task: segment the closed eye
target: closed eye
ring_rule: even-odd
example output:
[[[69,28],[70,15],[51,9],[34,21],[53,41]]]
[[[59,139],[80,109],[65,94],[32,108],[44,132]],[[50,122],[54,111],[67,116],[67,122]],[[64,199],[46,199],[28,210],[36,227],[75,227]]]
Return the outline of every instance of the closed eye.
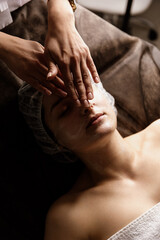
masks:
[[[68,112],[69,114],[70,108],[69,106],[65,106],[64,108],[63,106],[63,109],[59,116],[61,118],[67,115]]]

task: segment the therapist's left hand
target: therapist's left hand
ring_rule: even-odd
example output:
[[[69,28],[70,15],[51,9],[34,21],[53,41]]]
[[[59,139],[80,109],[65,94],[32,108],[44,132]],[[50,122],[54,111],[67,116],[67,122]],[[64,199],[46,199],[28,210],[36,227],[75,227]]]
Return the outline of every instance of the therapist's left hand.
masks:
[[[73,12],[68,1],[61,1],[66,4],[65,9],[61,6],[61,11],[55,12],[54,14],[49,12],[49,17],[48,30],[46,39],[45,44],[45,55],[48,62],[48,69],[49,67],[48,76],[48,80],[52,79],[52,69],[53,63],[57,65],[61,72],[63,81],[64,81],[67,93],[71,96],[75,104],[80,105],[89,106],[88,100],[94,99],[92,86],[91,79],[89,74],[89,70],[95,82],[99,82],[99,77],[88,47],[84,42],[75,27],[75,22]],[[56,5],[51,9],[55,11]],[[68,11],[66,10],[68,5]],[[59,0],[60,5],[61,0]]]

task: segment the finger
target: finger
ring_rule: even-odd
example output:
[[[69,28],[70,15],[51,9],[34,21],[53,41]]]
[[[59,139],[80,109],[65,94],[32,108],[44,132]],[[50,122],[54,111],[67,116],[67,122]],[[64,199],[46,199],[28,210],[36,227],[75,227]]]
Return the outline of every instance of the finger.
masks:
[[[26,83],[27,82],[33,87],[44,94],[45,95],[51,95],[52,93],[52,89],[50,85],[48,84],[44,84],[44,82],[48,83],[43,75],[42,73],[41,75],[41,73],[37,71],[36,77],[36,79],[34,74],[34,76],[30,75],[28,75],[27,79]]]
[[[73,74],[73,78],[74,84],[78,94],[79,98],[79,99],[81,103],[84,107],[89,107],[89,104],[87,100],[86,90],[84,84],[82,77],[81,71],[79,63],[75,62],[75,63],[76,64],[72,65],[72,69],[71,69]]]
[[[59,68],[58,69],[58,74],[57,75],[61,78],[62,78],[62,74]],[[57,67],[58,67],[58,66],[57,65]]]
[[[44,70],[43,72],[43,70],[39,68],[40,69],[35,68],[34,71],[34,72],[27,73],[29,74],[26,76],[27,81],[29,78],[30,80],[30,81],[34,82],[35,84],[38,83],[36,84],[41,83],[45,81],[46,81],[46,75]]]
[[[45,95],[49,96],[53,93],[45,87],[39,84],[35,87],[39,92],[40,92]]]
[[[49,82],[49,83],[46,81],[45,81],[40,84],[49,90],[53,93],[61,97],[66,97],[67,96],[67,92],[65,91],[61,88],[52,83]]]
[[[51,61],[49,61],[48,70],[47,79],[49,80],[54,78],[58,73],[58,69],[56,65]]]
[[[75,89],[73,81],[73,77],[70,70],[68,66],[65,65],[67,64],[63,65],[64,66],[60,67],[60,70],[62,74],[62,78],[65,84],[66,89],[68,94],[73,100],[74,104],[78,105],[76,106],[81,106],[81,105],[76,92]]]
[[[67,92],[65,85],[63,80],[57,76],[52,80],[48,81],[46,80],[40,81],[40,85],[41,84],[45,86],[52,91],[53,89],[54,91],[54,89],[53,85],[58,88],[62,89],[63,91]]]
[[[42,76],[43,76],[44,79],[46,79],[46,76],[48,72],[48,68],[45,65],[41,64],[41,63],[36,67],[35,71],[36,71],[36,77],[38,73]],[[32,74],[33,75],[33,73]],[[37,70],[37,71],[36,70]]]
[[[44,64],[43,63],[40,59],[38,59],[33,63],[32,68],[33,70],[29,72],[28,70],[27,75],[31,78],[37,77],[35,78],[40,80],[38,81],[43,81],[41,80],[46,79],[46,76],[48,71],[48,67]]]
[[[52,94],[52,92],[50,90],[38,83],[38,81],[34,79],[35,80],[32,79],[30,80],[28,80],[28,82],[32,87],[36,89],[43,94],[48,96]]]
[[[49,82],[52,83],[57,87],[60,88],[65,91],[67,92],[65,85],[63,80],[57,76],[54,78],[55,79]]]
[[[82,60],[81,65],[81,69],[83,82],[85,86],[87,98],[88,100],[92,100],[94,97],[93,90],[92,86],[91,77],[89,73],[89,71],[85,60]]]
[[[95,83],[99,83],[100,81],[100,79],[96,68],[91,56],[89,55],[88,54],[87,61],[87,65],[90,71],[92,76]]]
[[[58,96],[63,98],[67,96],[67,93],[62,90],[62,89],[55,87],[54,91],[53,92],[54,94]]]
[[[63,91],[62,89],[57,87],[54,85],[52,85],[52,93],[58,96],[62,97],[66,97],[68,95],[67,92]]]
[[[34,76],[30,74],[28,78],[29,80],[30,78],[30,84],[34,85],[35,88],[38,88],[39,91],[40,89],[40,88],[37,87],[39,86],[43,86],[45,87],[45,91],[46,91],[47,88],[50,91],[46,93],[49,94],[50,94],[55,91],[55,87],[59,88],[63,91],[57,91],[61,93],[61,97],[67,96],[66,95],[66,90],[64,82],[58,77],[55,77],[54,80],[48,81],[46,80],[46,76],[42,73],[37,71],[36,77],[36,79],[34,74]],[[44,89],[42,89],[40,90],[44,90]]]
[[[38,58],[41,63],[45,66],[46,66],[48,70],[48,63],[44,54],[44,50],[43,52],[38,54]]]

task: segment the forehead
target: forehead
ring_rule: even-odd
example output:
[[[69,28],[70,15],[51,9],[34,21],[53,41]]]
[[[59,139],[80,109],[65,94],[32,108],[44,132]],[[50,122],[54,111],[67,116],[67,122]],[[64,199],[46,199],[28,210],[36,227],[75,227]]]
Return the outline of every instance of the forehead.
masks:
[[[52,94],[48,96],[46,95],[43,96],[42,105],[42,107],[46,110],[50,109],[51,104],[52,105],[61,99],[62,99],[62,98],[54,94]]]
[[[57,102],[62,100],[63,99],[70,99],[72,101],[71,97],[69,96],[64,97],[60,97],[53,93],[54,94],[49,95],[51,96],[46,96],[46,94],[43,98],[42,103],[43,108],[46,110],[48,109],[49,110],[52,104],[53,105],[57,103]],[[92,83],[92,85],[94,96],[95,98],[100,97],[105,97],[106,99],[107,101],[107,99],[103,91],[101,91],[98,85],[94,83]]]

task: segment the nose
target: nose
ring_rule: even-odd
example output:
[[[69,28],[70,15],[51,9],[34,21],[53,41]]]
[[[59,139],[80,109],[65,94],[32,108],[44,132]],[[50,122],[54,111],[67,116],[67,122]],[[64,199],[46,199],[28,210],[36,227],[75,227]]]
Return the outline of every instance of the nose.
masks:
[[[91,110],[92,112],[95,104],[93,101],[89,100],[89,105],[91,105],[87,108],[83,106],[81,106],[81,113],[85,115],[91,112]]]

